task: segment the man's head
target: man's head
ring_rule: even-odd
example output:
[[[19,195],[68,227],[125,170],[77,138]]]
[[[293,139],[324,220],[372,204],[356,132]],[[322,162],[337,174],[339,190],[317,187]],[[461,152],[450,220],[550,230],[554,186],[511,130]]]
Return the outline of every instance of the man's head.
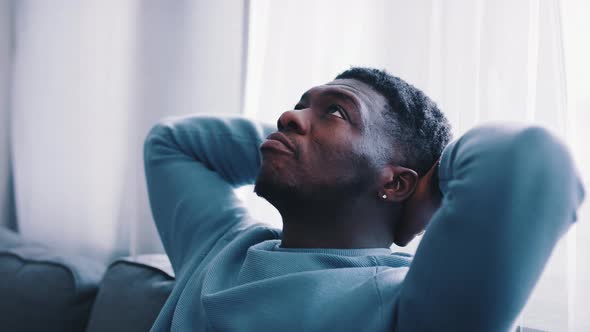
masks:
[[[262,164],[256,183],[255,191],[275,206],[283,214],[309,209],[325,215],[326,222],[331,222],[333,227],[339,227],[338,221],[328,220],[338,216],[337,210],[345,211],[347,207],[355,206],[356,211],[369,211],[382,208],[392,214],[389,219],[380,222],[393,226],[395,215],[405,200],[412,194],[419,176],[424,175],[438,159],[443,149],[451,138],[450,125],[442,113],[424,93],[404,81],[381,70],[366,68],[353,68],[340,74],[332,82],[312,88],[305,92],[292,110],[284,112],[277,121],[278,134],[274,134],[261,146]],[[277,141],[285,141],[289,149]],[[383,195],[389,196],[387,200],[382,199]]]

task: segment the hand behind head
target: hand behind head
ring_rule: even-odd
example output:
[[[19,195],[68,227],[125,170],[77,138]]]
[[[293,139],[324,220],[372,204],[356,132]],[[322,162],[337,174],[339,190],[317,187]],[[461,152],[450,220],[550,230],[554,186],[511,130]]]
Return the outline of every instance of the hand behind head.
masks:
[[[441,207],[442,197],[438,183],[438,167],[439,161],[437,161],[425,175],[419,179],[418,183],[414,192],[406,201],[403,208],[403,214],[401,219],[395,227],[394,238],[394,243],[399,246],[405,246],[417,235],[423,232],[434,214]]]

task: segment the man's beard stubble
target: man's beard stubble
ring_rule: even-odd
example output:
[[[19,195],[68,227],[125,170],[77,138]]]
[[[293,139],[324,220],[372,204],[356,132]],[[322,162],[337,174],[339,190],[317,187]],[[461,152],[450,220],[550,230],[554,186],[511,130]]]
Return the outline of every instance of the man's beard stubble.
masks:
[[[304,209],[313,209],[320,210],[325,208],[336,209],[340,206],[344,206],[353,200],[366,193],[376,181],[376,173],[366,160],[359,160],[354,161],[352,169],[356,174],[351,177],[343,177],[341,181],[337,181],[329,184],[303,184],[298,186],[281,182],[281,178],[269,176],[262,177],[259,175],[256,180],[254,191],[258,196],[264,198],[278,210],[282,214],[286,212],[296,211]]]

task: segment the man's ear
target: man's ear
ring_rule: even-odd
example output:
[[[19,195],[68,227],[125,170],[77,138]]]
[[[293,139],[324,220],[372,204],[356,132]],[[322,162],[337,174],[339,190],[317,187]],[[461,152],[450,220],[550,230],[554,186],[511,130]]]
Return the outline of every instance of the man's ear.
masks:
[[[388,165],[382,169],[379,179],[379,197],[386,201],[401,203],[411,196],[415,190],[418,183],[418,175],[416,171],[405,167],[394,165]]]

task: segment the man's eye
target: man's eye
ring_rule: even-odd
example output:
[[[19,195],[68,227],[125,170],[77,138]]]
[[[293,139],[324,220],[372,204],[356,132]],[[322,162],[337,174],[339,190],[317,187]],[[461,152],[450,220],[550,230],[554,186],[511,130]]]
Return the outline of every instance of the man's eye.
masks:
[[[346,118],[342,109],[339,105],[330,105],[327,110],[328,112],[329,113],[334,115],[343,119],[347,119]]]

